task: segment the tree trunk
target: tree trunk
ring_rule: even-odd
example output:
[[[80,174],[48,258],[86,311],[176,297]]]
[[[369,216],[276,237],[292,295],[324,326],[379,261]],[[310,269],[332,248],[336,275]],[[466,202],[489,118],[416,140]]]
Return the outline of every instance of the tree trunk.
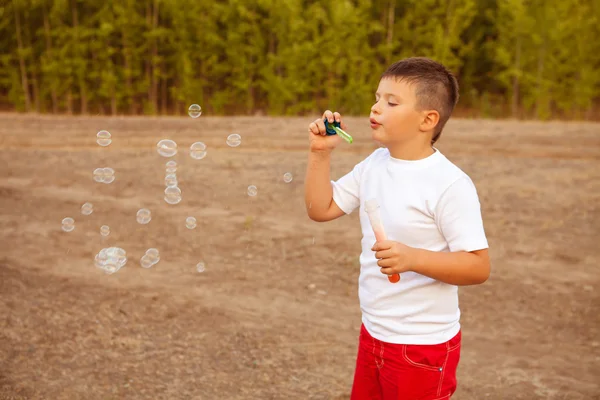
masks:
[[[46,43],[46,52],[48,56],[48,61],[52,61],[53,57],[53,53],[51,39],[51,31],[46,7],[44,4],[43,11],[43,18],[44,28]],[[58,111],[58,100],[56,90],[53,83],[51,84],[51,91],[52,111],[55,115]]]
[[[519,92],[519,78],[520,74],[521,50],[521,38],[517,36],[515,45],[516,47],[515,51],[514,70],[513,79],[511,113],[513,118],[518,118]]]
[[[21,79],[22,89],[24,93],[25,101],[25,109],[28,113],[31,109],[31,103],[29,91],[29,86],[25,60],[23,56],[23,46],[21,34],[21,24],[20,17],[18,11],[15,6],[15,20],[16,28],[17,44],[19,63],[21,75]]]
[[[387,36],[386,40],[387,46],[387,51],[386,64],[390,64],[392,53],[392,47],[394,30],[395,20],[395,16],[396,0],[390,0],[389,5],[388,11],[387,26],[388,24],[387,31]]]
[[[132,90],[132,81],[131,76],[132,72],[131,57],[130,49],[126,31],[126,27],[124,25],[122,32],[122,40],[124,60],[126,95],[126,101],[128,101],[130,105],[129,113],[133,115],[136,113],[135,104],[134,98]]]
[[[87,96],[85,83],[84,76],[84,71],[77,71],[78,80],[78,84],[80,92],[80,114],[87,114]],[[76,0],[71,3],[72,18],[73,22],[73,27],[76,33],[76,41],[80,42],[79,33],[78,16],[76,4]],[[79,51],[77,51],[77,56],[84,59],[83,55],[79,54]]]
[[[151,104],[151,65],[151,61],[150,57],[146,57],[145,68],[146,81],[147,85],[147,90],[148,102]],[[146,3],[146,21],[147,29],[150,30],[151,28],[152,19],[151,0]]]
[[[67,94],[67,101],[66,99],[67,105],[67,113],[68,115],[72,115],[73,113],[73,104],[72,86],[72,82],[69,82],[69,88]]]
[[[118,113],[118,104],[116,94],[116,88],[114,87],[112,88],[111,103],[111,114],[112,116],[116,116]]]
[[[162,63],[161,68],[161,114],[163,115],[167,115],[168,113],[168,106],[167,99],[168,101],[167,88],[167,80],[165,68],[164,63]]]
[[[544,38],[544,41],[540,47],[539,51],[538,62],[538,66],[536,84],[537,88],[536,109],[536,116],[538,119],[541,118],[542,109],[544,101],[547,101],[545,94],[543,90],[543,77],[544,71],[545,53],[546,43]]]
[[[155,38],[153,39],[152,56],[152,71],[151,98],[152,106],[155,113],[158,109],[158,81],[160,77],[158,75],[159,68],[157,62],[158,47],[157,44],[158,40]],[[159,5],[159,0],[154,0],[153,21],[152,27],[155,31],[158,27]]]
[[[41,112],[40,111],[40,105],[38,71],[39,67],[39,63],[36,63],[35,61],[30,64],[32,65],[31,70],[31,84],[33,92],[33,105],[37,113]],[[29,13],[25,12],[25,26],[24,37],[27,48],[32,48],[31,41],[31,34],[30,23],[28,19],[28,14]],[[34,57],[34,53],[32,50],[32,58]]]

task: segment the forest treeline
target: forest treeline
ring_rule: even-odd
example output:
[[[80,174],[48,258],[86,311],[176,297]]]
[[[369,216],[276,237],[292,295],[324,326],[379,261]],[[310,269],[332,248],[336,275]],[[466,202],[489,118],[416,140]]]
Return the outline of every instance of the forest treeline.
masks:
[[[600,0],[184,0],[1,0],[0,5],[0,109],[30,112],[103,115],[132,114],[165,115],[184,114],[191,103],[201,104],[204,115],[244,114],[301,115],[329,108],[356,115],[368,114],[380,75],[390,63],[408,56],[428,56],[445,64],[458,76],[461,87],[460,113],[480,117],[557,118],[596,119],[600,98]]]

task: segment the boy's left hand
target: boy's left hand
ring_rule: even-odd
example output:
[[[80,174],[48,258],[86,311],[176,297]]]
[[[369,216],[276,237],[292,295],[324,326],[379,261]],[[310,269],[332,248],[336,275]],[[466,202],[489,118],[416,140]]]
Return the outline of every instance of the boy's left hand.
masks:
[[[410,271],[414,263],[415,248],[410,247],[401,243],[389,240],[375,242],[371,250],[376,252],[375,256],[378,260],[377,264],[381,267],[381,271],[383,274],[390,275]]]

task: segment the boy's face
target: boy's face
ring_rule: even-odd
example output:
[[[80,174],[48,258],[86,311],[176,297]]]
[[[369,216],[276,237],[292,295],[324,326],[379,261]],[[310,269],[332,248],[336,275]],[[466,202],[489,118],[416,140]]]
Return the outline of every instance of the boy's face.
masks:
[[[383,78],[380,82],[376,94],[376,102],[371,109],[370,117],[373,139],[388,147],[410,141],[416,138],[421,133],[420,128],[423,116],[421,112],[416,109],[417,100],[415,94],[415,85],[391,78]]]

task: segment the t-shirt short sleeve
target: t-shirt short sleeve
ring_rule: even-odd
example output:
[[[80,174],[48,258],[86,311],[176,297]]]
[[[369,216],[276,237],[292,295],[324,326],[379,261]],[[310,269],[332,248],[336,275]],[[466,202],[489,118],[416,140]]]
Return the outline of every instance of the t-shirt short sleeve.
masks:
[[[333,199],[340,209],[348,215],[360,205],[360,199],[359,195],[361,174],[364,167],[364,161],[355,166],[352,171],[343,176],[336,181],[331,181],[333,192]]]
[[[340,209],[348,215],[360,205],[360,181],[366,167],[371,159],[383,149],[379,149],[374,151],[371,155],[356,165],[355,166],[352,171],[343,176],[336,181],[331,181],[333,192],[333,199]]]
[[[445,238],[451,252],[462,251],[469,252],[488,248],[488,244],[483,224],[479,199],[475,186],[469,177],[465,175],[457,180],[449,186],[441,196],[436,207],[436,221],[440,230]]]

